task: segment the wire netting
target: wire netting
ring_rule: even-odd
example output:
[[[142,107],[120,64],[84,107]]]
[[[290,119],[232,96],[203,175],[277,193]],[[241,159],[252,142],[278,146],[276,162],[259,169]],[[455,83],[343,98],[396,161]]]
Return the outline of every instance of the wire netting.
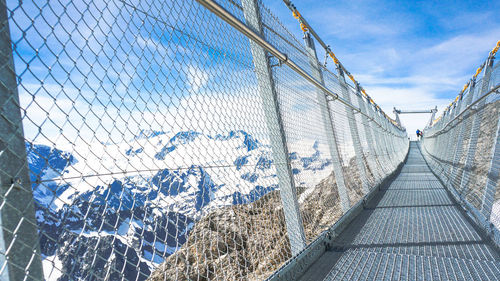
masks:
[[[463,96],[455,107],[436,123],[425,130],[423,145],[423,151],[428,161],[435,170],[439,171],[438,176],[476,210],[476,216],[482,216],[488,227],[492,226],[496,231],[500,230],[500,204],[498,172],[500,167],[499,158],[499,127],[500,107],[499,84],[498,74],[500,69],[498,61],[489,69],[484,71],[483,76],[473,83],[473,87],[464,92]]]
[[[402,162],[408,149],[407,133],[392,124],[350,85],[312,59],[301,40],[288,31],[264,4],[256,0],[263,37],[311,75],[321,73],[327,88],[352,102],[346,104],[332,98],[267,53],[264,59],[258,57],[258,46],[194,0],[122,0],[100,1],[75,0],[66,2],[8,1],[1,31],[11,49],[2,48],[2,68],[12,73],[10,84],[2,81],[2,94],[10,95],[1,105],[3,118],[9,109],[19,113],[16,139],[11,132],[0,132],[2,143],[16,143],[15,155],[19,165],[10,170],[4,167],[12,159],[0,152],[0,171],[11,183],[0,198],[2,216],[3,232],[22,239],[3,239],[9,243],[0,247],[0,256],[24,258],[0,259],[0,276],[6,276],[16,269],[25,278],[55,280],[187,280],[227,279],[258,280],[268,277],[295,254],[294,241],[302,239],[305,247],[336,222],[348,208],[357,203]],[[227,0],[218,3],[248,25],[249,12],[242,3]],[[24,173],[24,202],[7,195],[18,187],[17,176]],[[44,272],[29,269],[39,258]],[[298,234],[290,228],[298,224]],[[15,226],[8,229],[5,219]],[[28,253],[19,250],[23,244]],[[23,223],[31,227],[18,227]]]

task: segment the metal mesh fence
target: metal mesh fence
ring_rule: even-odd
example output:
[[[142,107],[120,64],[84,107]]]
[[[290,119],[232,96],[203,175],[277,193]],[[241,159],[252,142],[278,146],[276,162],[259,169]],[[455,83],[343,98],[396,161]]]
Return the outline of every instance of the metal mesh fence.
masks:
[[[500,167],[499,116],[500,100],[499,91],[500,81],[498,77],[500,70],[500,63],[494,63],[494,57],[490,56],[487,61],[482,77],[472,82],[470,87],[450,110],[445,112],[442,118],[425,131],[423,141],[423,152],[430,165],[438,172],[438,176],[455,192],[457,197],[466,205],[472,206],[474,217],[489,230],[494,240],[499,241],[500,219],[500,192],[498,176]]]
[[[75,0],[66,2],[0,1],[1,36],[0,163],[1,188],[0,279],[5,280],[153,280],[264,279],[310,243],[396,168],[404,158],[408,148],[406,133],[385,118],[370,102],[343,79],[319,64],[311,48],[291,34],[261,2],[249,0],[238,3],[228,0],[219,3],[233,15],[255,29],[269,42],[332,91],[351,103],[341,103],[319,89],[195,1],[159,0],[134,1],[130,0],[95,1]]]

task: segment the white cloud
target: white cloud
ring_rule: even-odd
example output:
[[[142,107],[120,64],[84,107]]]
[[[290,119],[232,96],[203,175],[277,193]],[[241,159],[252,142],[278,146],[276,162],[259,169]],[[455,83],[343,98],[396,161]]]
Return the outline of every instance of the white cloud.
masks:
[[[474,73],[476,69],[484,60],[500,36],[500,30],[495,23],[498,19],[492,11],[493,4],[486,4],[476,9],[461,9],[469,4],[459,3],[444,14],[426,4],[407,4],[417,9],[411,11],[397,3],[383,3],[375,1],[339,1],[332,5],[327,1],[321,1],[314,5],[307,1],[300,3],[296,3],[297,7],[325,42],[331,45],[338,57],[375,100],[389,114],[394,106],[420,108],[431,108],[437,105],[441,109],[450,102]],[[279,2],[270,4],[289,28],[300,38],[301,34],[296,21],[289,13],[286,7]],[[324,54],[320,54],[321,62]]]
[[[395,118],[393,111],[394,106],[395,108],[403,110],[429,110],[437,106],[440,113],[450,102],[448,98],[439,98],[435,95],[426,87],[422,86],[422,87],[405,88],[385,87],[371,87],[370,94],[373,98],[391,117]],[[412,114],[410,115],[400,115],[401,122],[406,128],[410,136],[418,129],[423,129],[429,121],[431,114]]]
[[[127,47],[108,58],[108,51],[114,48],[113,40],[103,47],[96,42],[110,35],[112,40],[119,32],[120,27],[116,25],[110,26],[109,21],[117,17],[113,14],[117,7],[108,7],[100,2],[95,8],[104,10],[102,20],[85,21],[90,25],[86,28],[78,27],[84,37],[91,37],[88,29],[97,27],[103,31],[91,36],[97,37],[91,45],[99,50],[96,60],[87,58],[93,64],[92,77],[112,80],[107,86],[97,81],[84,82],[88,88],[86,96],[91,97],[97,94],[110,94],[126,103],[133,102],[133,107],[102,106],[97,103],[90,105],[80,100],[73,104],[72,98],[80,95],[76,88],[86,80],[86,72],[91,68],[79,59],[78,66],[84,73],[80,75],[74,70],[71,75],[62,72],[62,78],[69,78],[77,86],[63,85],[70,98],[58,97],[57,102],[43,95],[36,96],[41,108],[32,107],[29,113],[37,123],[47,117],[42,108],[50,108],[57,104],[61,109],[55,108],[49,117],[57,124],[65,124],[66,128],[71,127],[67,121],[77,124],[71,131],[89,135],[110,133],[111,138],[127,136],[143,127],[176,130],[184,129],[215,130],[239,129],[245,126],[261,127],[265,122],[260,113],[256,114],[260,101],[255,92],[256,81],[254,75],[247,67],[243,67],[224,60],[225,64],[215,65],[205,62],[213,62],[213,56],[196,56],[191,45],[185,48],[170,42],[164,44],[139,32],[152,27],[139,24],[141,17],[136,17],[130,24],[122,41]],[[378,4],[350,3],[346,6],[329,8],[319,5],[304,14],[327,43],[342,38],[343,55],[338,56],[373,98],[387,113],[391,113],[394,106],[399,108],[428,109],[437,105],[441,110],[461,88],[500,36],[500,28],[484,28],[473,34],[461,34],[445,37],[441,40],[420,40],[408,36],[407,32],[414,27],[407,21],[394,23],[393,14],[384,19],[366,12]],[[81,117],[73,111],[69,118],[65,115],[74,106],[82,111],[89,126],[82,126]],[[287,11],[279,17],[297,28],[296,20]],[[302,82],[295,79],[281,81],[288,84],[285,88],[301,88]],[[47,83],[42,86],[52,94],[61,92],[60,86]],[[27,135],[36,135],[38,128],[33,124],[26,127]],[[31,96],[21,93],[24,105],[29,104]],[[351,9],[355,5],[366,5],[363,10]],[[359,47],[367,38],[374,39],[367,45]],[[100,64],[114,66],[109,69],[99,69]],[[55,131],[46,135],[59,134],[57,126],[51,125]],[[226,48],[226,41],[212,43]],[[161,98],[151,100],[147,99],[157,94]],[[159,87],[151,90],[149,83]],[[92,55],[89,49],[84,55]],[[407,121],[415,123],[418,118]],[[182,56],[183,60],[178,60],[176,56]],[[323,25],[313,25],[321,21]],[[66,60],[68,66],[72,60]]]
[[[396,25],[387,23],[379,19],[374,19],[367,15],[360,13],[354,13],[348,9],[339,9],[338,7],[330,8],[323,8],[314,10],[307,18],[314,18],[315,22],[328,22],[328,28],[324,30],[323,36],[334,36],[346,39],[349,38],[351,39],[362,36],[392,36],[404,31],[405,29],[405,24],[400,24]]]
[[[206,85],[209,79],[209,76],[207,72],[203,70],[199,67],[193,65],[189,65],[186,70],[187,74],[188,81],[192,91],[194,93],[198,92],[200,89]]]
[[[467,35],[459,35],[411,52],[404,50],[400,51],[398,55],[382,52],[385,61],[387,61],[384,71],[379,71],[375,68],[369,68],[363,73],[355,75],[367,91],[382,108],[392,116],[393,107],[401,109],[430,109],[438,105],[439,115],[447,105],[451,102],[474,73],[476,69],[484,60],[500,36],[500,29],[493,29],[479,33]],[[401,118],[410,135],[418,128],[422,129],[428,121],[430,115],[408,115]],[[407,67],[404,74],[398,75],[396,70],[403,62]],[[398,61],[397,57],[403,57],[402,61]],[[366,53],[359,58],[367,57]]]
[[[472,34],[465,34],[456,36],[440,42],[427,48],[423,48],[410,57],[410,65],[413,65],[413,69],[419,74],[423,74],[450,77],[461,77],[469,72],[469,76],[472,76],[471,70],[477,68],[487,57],[489,52],[494,46],[500,36],[500,28],[496,28]]]

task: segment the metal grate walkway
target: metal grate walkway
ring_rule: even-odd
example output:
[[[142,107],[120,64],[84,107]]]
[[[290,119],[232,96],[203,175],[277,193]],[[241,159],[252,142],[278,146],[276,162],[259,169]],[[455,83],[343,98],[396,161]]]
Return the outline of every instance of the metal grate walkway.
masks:
[[[331,250],[326,252],[310,267],[300,280],[500,280],[500,257],[498,251],[489,240],[475,226],[466,216],[461,208],[451,198],[445,189],[428,168],[416,143],[412,141],[408,159],[397,178],[386,188],[381,190],[351,224],[340,234]]]

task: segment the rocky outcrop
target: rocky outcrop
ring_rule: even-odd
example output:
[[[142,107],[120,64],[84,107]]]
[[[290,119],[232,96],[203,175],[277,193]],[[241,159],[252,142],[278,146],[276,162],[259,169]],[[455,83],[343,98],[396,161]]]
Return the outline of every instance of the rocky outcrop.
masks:
[[[95,142],[75,146],[71,153],[47,145],[31,143],[26,144],[36,211],[45,276],[46,280],[81,280],[108,279],[144,280],[171,255],[180,251],[168,260],[180,259],[173,264],[186,267],[173,273],[184,271],[185,275],[173,279],[237,277],[258,279],[269,274],[290,257],[281,204],[270,146],[245,131],[238,130],[216,135],[192,131],[171,132],[141,131],[133,139],[115,144]],[[293,173],[298,179],[299,189],[314,189],[316,180],[327,176],[330,170],[331,160],[319,141],[308,140],[296,145],[301,151],[289,153],[294,165]],[[303,220],[314,224],[317,220],[315,215]],[[213,168],[215,163],[234,167]],[[303,211],[314,206],[308,203]],[[107,171],[103,176],[99,171]]]
[[[211,279],[246,280],[262,280],[278,269],[291,255],[280,195],[278,190],[274,190],[253,203],[232,206],[215,210],[198,221],[189,235],[187,242],[176,252],[167,258],[151,275],[150,280],[156,281],[165,280],[207,280]],[[309,243],[325,230],[332,225],[342,216],[342,212],[334,174],[332,173],[311,188],[297,186],[300,211],[302,217],[306,238]],[[345,178],[348,195],[352,205],[358,202],[364,195],[361,189],[361,182],[355,159],[351,158],[348,166],[343,167],[344,173],[350,176]],[[368,176],[373,178],[372,170],[368,169]]]
[[[335,178],[332,172],[328,177],[324,179],[315,187],[313,191],[304,201],[300,206],[300,209],[302,216],[306,237],[310,242],[325,230],[336,222],[342,215],[339,197],[337,190]]]
[[[251,204],[232,206],[215,210],[197,222],[188,239],[181,249],[166,259],[151,276],[150,280],[158,281],[163,280],[207,280],[218,279],[241,280],[260,280],[265,278],[291,256],[284,220],[284,216],[278,191],[272,191]]]
[[[217,279],[240,280],[262,280],[278,269],[291,255],[282,206],[279,191],[272,191],[253,203],[228,207],[216,210],[196,223],[186,243],[175,253],[167,258],[153,273],[150,279],[154,281],[167,280],[202,280]],[[300,203],[300,208],[306,237],[309,243],[340,218],[342,213],[334,175],[332,173],[315,186],[312,191],[302,187],[298,187],[298,198],[306,191],[308,196]],[[355,201],[363,196],[361,189],[358,185],[359,176],[346,178],[350,198]],[[355,174],[356,167],[352,158],[349,166],[343,168],[348,172]]]

